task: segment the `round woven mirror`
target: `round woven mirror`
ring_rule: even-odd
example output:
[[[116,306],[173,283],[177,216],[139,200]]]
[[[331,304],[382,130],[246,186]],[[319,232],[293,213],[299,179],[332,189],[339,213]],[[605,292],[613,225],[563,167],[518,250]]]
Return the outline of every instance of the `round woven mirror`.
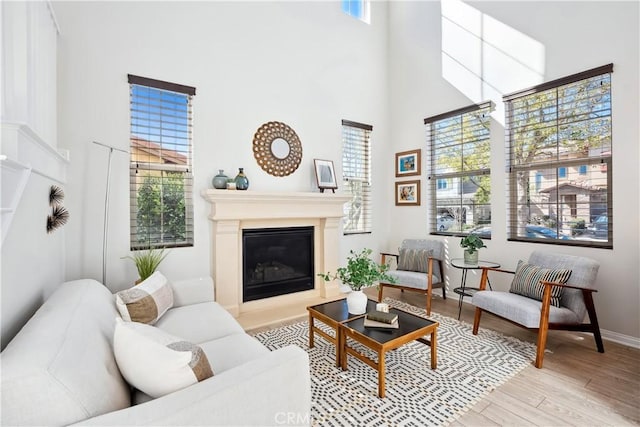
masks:
[[[269,122],[264,124],[256,131],[253,141],[253,145],[254,157],[261,168],[270,175],[283,177],[291,174],[299,167],[302,157],[302,147],[299,139],[294,130],[284,123],[278,122]]]

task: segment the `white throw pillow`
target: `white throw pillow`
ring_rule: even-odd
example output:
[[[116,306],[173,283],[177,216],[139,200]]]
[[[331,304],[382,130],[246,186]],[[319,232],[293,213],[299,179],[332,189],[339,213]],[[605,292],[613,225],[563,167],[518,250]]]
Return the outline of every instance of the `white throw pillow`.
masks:
[[[151,324],[155,324],[160,317],[170,308],[173,306],[173,291],[169,282],[161,273],[156,271],[140,284],[116,294],[116,305],[121,315],[124,320]]]
[[[117,317],[114,335],[114,353],[119,368],[123,376],[130,385],[155,398],[181,389],[213,376],[213,372],[205,353],[199,346],[171,335],[158,328],[143,323],[133,322],[125,322]]]

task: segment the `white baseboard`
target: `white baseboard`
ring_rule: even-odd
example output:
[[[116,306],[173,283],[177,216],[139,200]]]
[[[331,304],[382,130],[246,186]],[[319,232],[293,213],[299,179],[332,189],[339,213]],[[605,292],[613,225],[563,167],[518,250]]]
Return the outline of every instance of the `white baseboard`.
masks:
[[[640,338],[626,335],[611,331],[601,329],[601,334],[603,339],[614,342],[631,347],[640,349]]]

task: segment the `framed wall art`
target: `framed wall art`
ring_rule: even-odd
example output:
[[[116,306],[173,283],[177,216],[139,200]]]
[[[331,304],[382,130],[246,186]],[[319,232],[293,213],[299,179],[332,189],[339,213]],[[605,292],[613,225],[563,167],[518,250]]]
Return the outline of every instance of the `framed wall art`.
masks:
[[[396,153],[395,158],[395,176],[400,177],[420,175],[421,173],[421,149],[420,149]]]
[[[322,193],[326,189],[331,189],[335,194],[335,189],[338,189],[337,182],[333,162],[329,160],[314,159],[314,168],[318,187]]]
[[[395,183],[395,200],[396,198],[395,206],[420,206],[420,183],[419,179],[414,181],[403,181]]]

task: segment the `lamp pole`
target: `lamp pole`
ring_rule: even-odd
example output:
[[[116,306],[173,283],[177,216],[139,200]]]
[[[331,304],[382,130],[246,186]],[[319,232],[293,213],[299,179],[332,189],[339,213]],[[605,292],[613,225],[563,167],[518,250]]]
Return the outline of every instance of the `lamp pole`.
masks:
[[[113,152],[118,151],[123,153],[130,154],[127,151],[95,141],[93,143],[109,149],[105,195],[104,212],[103,235],[102,264],[102,282],[105,287],[106,285],[106,258],[108,242],[107,236],[108,234],[108,220],[109,206],[110,184],[111,164]]]

